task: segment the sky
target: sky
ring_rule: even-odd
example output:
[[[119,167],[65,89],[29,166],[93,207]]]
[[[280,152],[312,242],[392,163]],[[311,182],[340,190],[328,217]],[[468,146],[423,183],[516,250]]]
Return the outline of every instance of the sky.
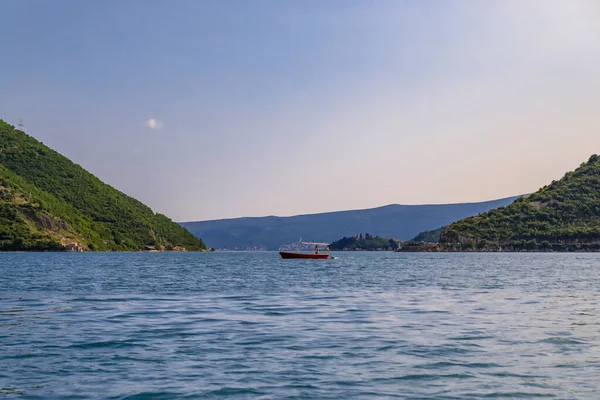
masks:
[[[533,192],[600,151],[600,2],[594,0],[422,0],[416,1],[280,0],[121,0],[1,0],[0,51],[0,117],[16,126],[22,117],[26,132],[73,160],[107,183],[180,222],[245,216],[288,215],[374,207],[392,203],[407,204],[475,202]]]

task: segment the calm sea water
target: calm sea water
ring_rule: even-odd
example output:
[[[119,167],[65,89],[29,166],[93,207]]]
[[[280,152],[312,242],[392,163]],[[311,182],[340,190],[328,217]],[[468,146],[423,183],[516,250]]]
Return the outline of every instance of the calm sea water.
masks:
[[[114,399],[245,398],[279,399],[294,398],[400,398],[423,399],[521,398],[600,399],[600,254],[447,254],[339,253],[338,260],[320,261],[279,260],[277,253],[268,253],[149,254],[0,254],[0,397],[16,398],[63,399],[109,398]]]

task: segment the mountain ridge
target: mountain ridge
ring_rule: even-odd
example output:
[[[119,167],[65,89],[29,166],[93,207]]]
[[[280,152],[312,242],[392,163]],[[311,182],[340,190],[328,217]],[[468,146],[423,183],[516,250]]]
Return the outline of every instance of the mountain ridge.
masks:
[[[484,203],[500,201],[508,199],[516,199],[521,196],[527,196],[525,195],[520,195],[518,196],[511,196],[495,199],[485,200],[481,201],[465,202],[441,203],[406,204],[400,203],[392,203],[380,206],[364,208],[360,208],[344,210],[327,211],[311,213],[304,213],[288,215],[275,215],[253,216],[230,217],[210,219],[203,219],[188,221],[176,221],[180,224],[201,223],[205,222],[226,221],[249,219],[285,218],[299,217],[332,214],[336,214],[348,212],[354,212],[383,209],[389,207],[418,207],[441,206],[466,205],[475,205]]]
[[[205,250],[206,246],[202,241],[164,215],[156,213],[139,201],[105,183],[79,165],[30,136],[0,119],[0,250],[62,250],[68,242],[76,242],[83,250],[114,251],[137,251],[147,249]]]
[[[574,170],[566,173],[561,179],[553,181],[527,197],[520,197],[511,204],[491,211],[459,220],[444,227],[440,234],[440,244],[436,250],[449,251],[600,251],[600,157],[594,154],[589,159]]]

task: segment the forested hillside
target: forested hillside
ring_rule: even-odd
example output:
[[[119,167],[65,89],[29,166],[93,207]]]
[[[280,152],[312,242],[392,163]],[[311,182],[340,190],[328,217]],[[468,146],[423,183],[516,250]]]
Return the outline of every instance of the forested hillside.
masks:
[[[384,238],[377,236],[373,236],[367,233],[365,235],[361,234],[355,235],[351,237],[344,237],[334,242],[329,245],[330,250],[335,251],[376,251],[397,250],[400,246],[401,242],[399,240]]]
[[[102,182],[96,177],[60,154],[0,119],[0,170],[1,192],[0,248],[9,250],[60,249],[65,240],[79,241],[87,250],[122,251],[135,251],[147,248],[199,250],[205,249],[204,243],[182,227],[163,215],[154,213],[149,207]]]
[[[455,222],[444,228],[440,235],[442,249],[469,250],[554,250],[559,251],[600,250],[600,158],[594,154],[576,170],[566,173],[564,177],[545,186],[530,196],[518,198],[513,204]]]

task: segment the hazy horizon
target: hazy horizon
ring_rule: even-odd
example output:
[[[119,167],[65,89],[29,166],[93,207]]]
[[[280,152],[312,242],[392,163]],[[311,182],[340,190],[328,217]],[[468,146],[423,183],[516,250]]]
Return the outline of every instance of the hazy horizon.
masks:
[[[6,0],[1,3],[0,45],[6,58],[0,74],[0,118],[16,126],[22,117],[25,131],[77,163],[111,185],[177,221],[193,221],[250,216],[284,216],[379,207],[390,204],[440,204],[488,201],[532,192],[578,166],[600,150],[598,134],[600,123],[600,3],[593,0],[469,1],[274,1],[127,1],[121,2],[81,1]]]

